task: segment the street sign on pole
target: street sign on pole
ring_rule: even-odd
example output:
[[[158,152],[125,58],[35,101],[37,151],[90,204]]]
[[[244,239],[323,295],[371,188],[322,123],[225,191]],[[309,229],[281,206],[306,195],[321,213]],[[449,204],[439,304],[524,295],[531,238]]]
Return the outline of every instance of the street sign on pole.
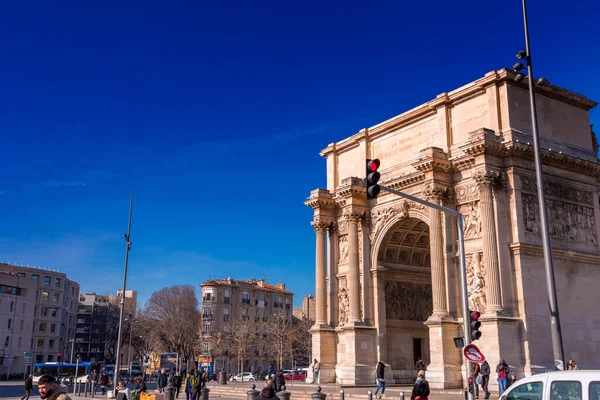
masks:
[[[476,363],[481,363],[485,361],[485,357],[475,344],[470,344],[464,348],[463,353],[465,357],[466,358],[470,361]]]
[[[10,355],[8,355],[4,357],[3,361],[3,365],[8,367],[13,365],[14,361],[14,356]]]

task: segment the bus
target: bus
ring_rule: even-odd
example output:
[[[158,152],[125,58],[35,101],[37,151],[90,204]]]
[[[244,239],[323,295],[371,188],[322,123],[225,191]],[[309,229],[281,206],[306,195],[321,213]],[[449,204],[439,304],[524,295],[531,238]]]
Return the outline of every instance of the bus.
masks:
[[[43,375],[51,375],[61,382],[65,379],[71,383],[75,381],[75,374],[77,369],[77,382],[83,383],[87,382],[88,375],[91,373],[95,365],[88,362],[84,362],[77,364],[71,363],[50,362],[46,363],[36,363],[33,373],[33,383],[37,384],[39,379]]]

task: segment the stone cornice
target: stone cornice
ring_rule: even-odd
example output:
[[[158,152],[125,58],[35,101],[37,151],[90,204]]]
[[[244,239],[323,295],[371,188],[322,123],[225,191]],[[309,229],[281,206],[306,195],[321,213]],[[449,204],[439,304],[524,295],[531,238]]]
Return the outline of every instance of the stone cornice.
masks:
[[[579,252],[570,250],[565,250],[554,247],[552,249],[552,257],[567,260],[571,260],[581,262],[600,264],[600,255],[596,254]],[[538,255],[543,254],[543,250],[542,246],[535,245],[524,243],[511,243],[509,246],[514,255],[519,255],[522,253],[529,253],[537,256]]]
[[[357,146],[359,142],[367,138],[374,139],[389,132],[393,129],[397,129],[410,124],[420,119],[434,115],[440,107],[449,106],[474,95],[482,94],[489,86],[507,84],[521,87],[527,90],[527,84],[525,80],[519,83],[514,82],[515,73],[507,69],[501,69],[489,72],[482,78],[449,92],[440,94],[434,99],[376,125],[362,130],[355,134],[339,142],[330,144],[320,152],[321,156],[326,157],[335,152],[344,151]],[[598,104],[584,96],[553,85],[535,87],[536,94],[543,95],[588,111]]]
[[[307,206],[313,209],[326,208],[335,208],[335,202],[332,194],[328,190],[322,189],[314,189],[311,193],[308,199],[303,203]]]
[[[425,174],[420,171],[415,171],[386,181],[380,183],[384,184],[384,185],[397,190],[403,188],[409,187],[419,183],[425,180]]]

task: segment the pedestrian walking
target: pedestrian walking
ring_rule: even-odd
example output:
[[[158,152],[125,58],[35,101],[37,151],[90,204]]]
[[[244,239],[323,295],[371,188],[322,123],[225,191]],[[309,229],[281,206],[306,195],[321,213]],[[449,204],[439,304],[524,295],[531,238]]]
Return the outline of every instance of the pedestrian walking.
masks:
[[[115,389],[116,391],[116,395],[115,400],[132,400],[131,397],[131,392],[129,388],[127,388],[127,387],[124,380],[118,380],[118,385]]]
[[[282,391],[285,384],[285,378],[283,374],[283,370],[279,369],[275,375],[274,382],[274,389],[276,393]]]
[[[180,372],[178,371],[174,376],[172,385],[176,388],[175,398],[178,398],[182,384],[182,378]]]
[[[376,380],[377,386],[375,391],[375,395],[379,400],[384,395],[386,387],[385,374],[385,366],[384,362],[381,360],[377,363],[376,370]],[[382,390],[380,395],[378,395],[378,393],[380,389]]]
[[[163,369],[158,377],[157,387],[158,386],[159,393],[163,393],[165,388],[167,384],[167,378],[165,373]]]
[[[39,378],[38,384],[38,390],[40,394],[40,398],[46,400],[71,400],[67,393],[67,387],[63,385],[58,384],[53,376],[49,375],[44,375]]]
[[[198,400],[200,397],[201,392],[202,388],[202,378],[200,372],[201,371],[196,371],[194,377],[193,393],[191,394],[193,395],[192,400]]]
[[[268,372],[267,379],[272,379],[273,377],[274,367],[272,363],[273,362],[269,362],[267,370]]]
[[[567,370],[579,370],[579,368],[576,363],[575,363],[573,359],[570,359],[567,364]]]
[[[499,394],[499,396],[503,394],[507,387],[507,379],[509,375],[509,368],[507,364],[505,363],[504,359],[500,359],[498,364],[496,367],[496,373],[498,374]]]
[[[490,373],[491,372],[490,367],[487,361],[484,361],[480,366],[480,376],[482,377],[482,381],[481,386],[485,396],[484,399],[489,399],[490,395],[488,388]]]
[[[193,393],[194,387],[194,376],[192,375],[188,372],[186,376],[185,382],[185,386],[186,400],[194,400],[194,391]]]
[[[96,385],[98,381],[98,375],[96,370],[93,370],[91,375],[90,376],[90,381],[91,389],[90,387],[91,392],[95,394],[96,390]]]
[[[479,397],[479,386],[477,382],[478,379],[481,379],[479,373],[480,375],[480,365],[477,363],[472,363],[472,378],[473,392],[477,400]]]
[[[318,383],[319,377],[320,366],[320,362],[316,359],[314,359],[313,366],[313,383]]]
[[[103,373],[100,378],[101,388],[103,396],[106,392],[106,388],[109,384],[109,378],[107,374],[105,373]]]
[[[31,374],[29,374],[26,379],[24,383],[24,386],[25,394],[22,398],[21,400],[29,400],[30,394],[33,388],[33,375]]]
[[[416,381],[413,388],[411,395],[411,400],[428,400],[428,395],[430,394],[430,390],[428,382],[425,378],[425,374],[422,370],[418,372]]]

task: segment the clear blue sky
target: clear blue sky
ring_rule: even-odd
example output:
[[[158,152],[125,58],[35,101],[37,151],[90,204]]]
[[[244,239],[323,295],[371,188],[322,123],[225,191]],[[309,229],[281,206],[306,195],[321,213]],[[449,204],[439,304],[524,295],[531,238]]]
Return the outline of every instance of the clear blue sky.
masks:
[[[209,278],[266,278],[272,283],[284,281],[299,301],[304,294],[314,292],[314,232],[309,224],[313,212],[302,204],[311,189],[325,186],[325,161],[317,154],[325,146],[480,77],[490,70],[511,66],[524,44],[520,1],[331,2],[231,1],[124,1],[5,2],[0,13],[0,129],[2,153],[0,175],[0,260],[55,267],[81,283],[83,292],[115,292],[121,285],[129,190],[135,191],[129,288],[138,291],[143,304],[151,292],[166,285],[200,282]],[[597,27],[600,4],[594,1],[529,0],[530,26],[536,75],[598,101],[600,97],[598,70],[600,50]],[[598,110],[591,118],[598,122]]]

